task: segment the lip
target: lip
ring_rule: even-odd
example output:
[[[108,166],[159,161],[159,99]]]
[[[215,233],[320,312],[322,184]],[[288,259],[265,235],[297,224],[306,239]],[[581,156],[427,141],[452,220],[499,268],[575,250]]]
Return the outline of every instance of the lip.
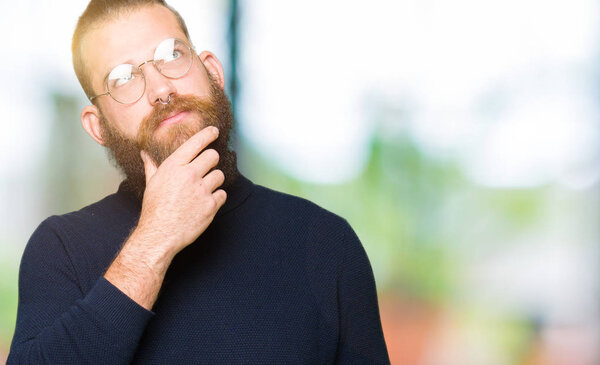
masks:
[[[186,111],[180,111],[182,112],[177,112],[169,117],[165,119],[160,123],[159,127],[180,123],[180,122],[190,113]]]

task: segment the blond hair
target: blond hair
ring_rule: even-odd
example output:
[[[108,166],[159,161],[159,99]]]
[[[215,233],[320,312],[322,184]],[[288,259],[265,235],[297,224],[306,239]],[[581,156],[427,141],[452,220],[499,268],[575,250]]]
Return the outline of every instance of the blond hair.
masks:
[[[95,27],[104,22],[118,17],[125,13],[139,8],[144,6],[159,5],[166,7],[174,14],[179,24],[187,39],[190,40],[188,29],[183,19],[177,11],[170,6],[163,0],[91,0],[85,10],[79,18],[72,39],[72,56],[73,66],[77,77],[88,99],[94,95],[91,83],[91,76],[85,62],[83,55],[83,40],[87,33]]]

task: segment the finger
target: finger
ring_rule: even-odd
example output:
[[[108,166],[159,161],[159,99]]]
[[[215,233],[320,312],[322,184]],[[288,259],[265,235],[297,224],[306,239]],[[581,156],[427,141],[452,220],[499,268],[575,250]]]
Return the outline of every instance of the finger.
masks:
[[[213,149],[208,149],[199,154],[189,165],[195,171],[201,176],[199,177],[204,177],[208,173],[210,169],[216,166],[219,160],[219,155],[217,151]]]
[[[214,170],[209,173],[203,178],[203,183],[208,190],[212,192],[216,189],[223,184],[225,178],[224,173],[220,170]]]
[[[146,183],[147,185],[149,181],[156,172],[157,168],[156,164],[148,154],[147,152],[142,150],[140,153],[142,160],[144,164],[145,174],[146,179]]]
[[[193,160],[201,151],[218,137],[219,131],[215,126],[210,126],[203,129],[191,137],[186,141],[166,159],[168,159],[180,164],[186,164]]]
[[[218,189],[220,190],[216,190],[213,194],[213,198],[214,196],[216,203],[217,201],[217,205],[219,208],[225,203],[227,196],[226,192],[222,189]]]

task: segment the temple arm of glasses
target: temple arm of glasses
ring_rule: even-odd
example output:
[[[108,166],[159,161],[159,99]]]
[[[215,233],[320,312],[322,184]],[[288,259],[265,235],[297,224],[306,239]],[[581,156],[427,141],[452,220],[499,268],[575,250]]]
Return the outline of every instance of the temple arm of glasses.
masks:
[[[90,97],[89,100],[92,101],[96,98],[101,97],[99,96],[109,95],[109,92],[106,92],[106,93]]]

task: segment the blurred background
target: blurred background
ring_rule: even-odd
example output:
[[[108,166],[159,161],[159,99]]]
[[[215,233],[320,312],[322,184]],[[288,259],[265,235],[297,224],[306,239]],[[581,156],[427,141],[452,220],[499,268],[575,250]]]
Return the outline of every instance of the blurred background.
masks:
[[[228,92],[234,103],[237,122],[235,140],[242,172],[256,183],[307,198],[346,218],[356,230],[369,256],[376,280],[383,326],[392,364],[600,364],[599,207],[600,163],[600,3],[590,0],[453,0],[346,1],[172,0],[171,4],[185,17],[196,50],[212,50],[222,61],[228,74]],[[24,246],[37,225],[48,216],[78,209],[116,191],[120,178],[101,148],[82,130],[78,113],[87,102],[71,67],[70,40],[78,17],[87,5],[82,1],[21,0],[4,7],[0,15],[0,68],[5,72],[0,90],[0,112],[4,115],[0,137],[0,340],[0,362],[5,362],[16,320],[18,266]]]

